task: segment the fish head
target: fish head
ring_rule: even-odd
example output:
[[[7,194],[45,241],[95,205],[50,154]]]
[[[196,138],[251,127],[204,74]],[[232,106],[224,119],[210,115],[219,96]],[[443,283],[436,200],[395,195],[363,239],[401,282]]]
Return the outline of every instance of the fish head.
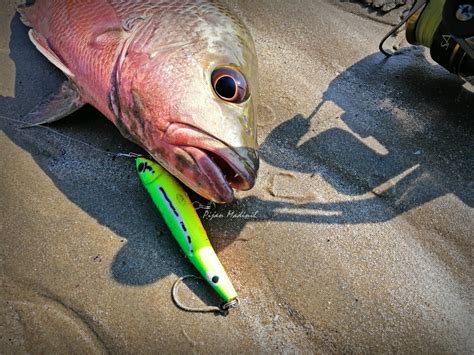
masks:
[[[145,30],[140,42],[130,46],[120,74],[120,100],[123,107],[120,125],[124,126],[132,139],[147,150],[158,162],[190,188],[207,199],[220,203],[231,202],[234,198],[234,190],[248,190],[254,186],[259,164],[256,133],[255,108],[257,97],[257,65],[255,48],[251,36],[243,24],[232,15],[212,11],[204,15],[180,18],[181,22],[173,24],[184,33],[156,38]],[[161,21],[150,33],[160,33],[159,28],[167,22],[164,14]]]

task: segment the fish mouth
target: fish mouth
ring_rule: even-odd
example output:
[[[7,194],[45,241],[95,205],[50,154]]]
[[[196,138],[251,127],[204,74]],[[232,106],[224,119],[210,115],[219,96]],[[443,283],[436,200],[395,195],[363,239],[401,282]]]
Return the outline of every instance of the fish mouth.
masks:
[[[199,172],[196,179],[196,175],[189,171],[180,171],[184,176],[183,182],[202,196],[219,203],[227,203],[234,200],[234,190],[246,191],[252,188],[255,183],[258,167],[258,157],[256,151],[252,148],[246,148],[242,147],[232,148],[225,143],[193,126],[181,123],[171,123],[167,129],[164,136],[167,143],[179,147],[192,157]]]

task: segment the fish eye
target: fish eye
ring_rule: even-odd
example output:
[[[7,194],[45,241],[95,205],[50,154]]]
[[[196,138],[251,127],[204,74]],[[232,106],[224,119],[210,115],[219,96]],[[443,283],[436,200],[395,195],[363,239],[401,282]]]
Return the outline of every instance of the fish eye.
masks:
[[[213,71],[211,78],[211,82],[214,90],[217,95],[224,101],[236,103],[240,103],[246,100],[248,96],[247,93],[247,83],[243,75],[238,71],[234,69],[228,68],[218,68]]]

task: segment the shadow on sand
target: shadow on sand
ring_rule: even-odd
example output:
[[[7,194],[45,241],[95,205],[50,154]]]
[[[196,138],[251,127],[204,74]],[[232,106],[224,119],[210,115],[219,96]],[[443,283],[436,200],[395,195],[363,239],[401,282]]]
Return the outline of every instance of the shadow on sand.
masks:
[[[298,115],[282,122],[271,131],[261,146],[261,158],[278,170],[319,175],[334,189],[348,197],[346,201],[329,203],[292,201],[272,198],[265,200],[255,197],[246,197],[230,205],[214,207],[219,213],[259,211],[253,218],[219,219],[204,222],[218,250],[233,242],[247,223],[262,221],[341,224],[376,223],[386,221],[445,194],[454,194],[471,208],[474,204],[473,181],[473,96],[463,91],[459,79],[426,62],[419,49],[413,49],[386,61],[380,54],[373,54],[359,61],[335,78],[323,95],[323,101],[315,104],[316,109],[309,118]],[[190,265],[177,257],[178,249],[138,181],[132,160],[116,159],[41,128],[19,131],[12,122],[0,119],[2,129],[13,142],[30,153],[38,164],[68,198],[100,223],[122,237],[124,245],[115,257],[111,271],[112,277],[120,283],[130,285],[149,284],[170,274],[182,275],[194,272]],[[0,115],[20,120],[49,92],[58,87],[61,76],[29,43],[26,29],[15,15],[11,23],[10,57],[16,65],[16,89],[14,97],[0,97]],[[117,152],[139,151],[138,147],[122,138],[115,127],[92,108],[84,108],[70,117],[49,126],[65,135],[85,141],[102,150]],[[312,124],[325,120],[319,109],[328,102],[332,102],[344,111],[340,118],[349,129],[331,128],[312,134]],[[370,136],[385,148],[383,152],[375,150],[362,141]],[[380,192],[375,189],[397,177],[396,181]],[[214,296],[204,290],[199,296],[206,301]],[[311,136],[300,144],[301,137]],[[227,236],[221,240],[212,236]]]

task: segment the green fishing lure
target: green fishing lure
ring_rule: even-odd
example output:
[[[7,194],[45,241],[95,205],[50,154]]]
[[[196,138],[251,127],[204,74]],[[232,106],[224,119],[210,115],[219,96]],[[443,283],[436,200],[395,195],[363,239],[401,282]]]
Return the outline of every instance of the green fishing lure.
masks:
[[[159,210],[174,237],[187,257],[197,269],[204,278],[227,304],[237,300],[237,294],[227,274],[219,260],[209,240],[206,232],[187,194],[179,182],[161,166],[150,160],[140,157],[136,161],[136,167],[141,181]]]

